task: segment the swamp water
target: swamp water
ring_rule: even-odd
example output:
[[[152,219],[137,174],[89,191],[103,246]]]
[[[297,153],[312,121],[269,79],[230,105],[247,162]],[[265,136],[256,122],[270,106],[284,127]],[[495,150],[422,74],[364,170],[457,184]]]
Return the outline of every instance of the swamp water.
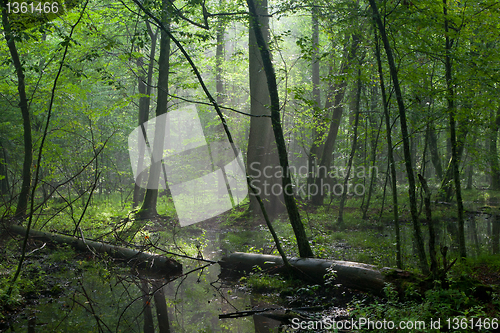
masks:
[[[177,277],[142,277],[126,268],[118,268],[107,269],[86,261],[78,261],[61,269],[64,265],[52,272],[47,272],[54,280],[62,281],[63,296],[58,298],[50,295],[33,299],[30,305],[11,322],[11,327],[5,332],[172,332],[277,332],[280,322],[258,315],[235,318],[220,319],[218,315],[256,309],[280,307],[269,303],[272,297],[263,298],[241,289],[235,283],[219,279],[220,269],[218,264],[193,264],[193,260],[182,260],[184,275]],[[222,252],[213,245],[217,243],[214,235],[207,235],[211,239],[203,252],[203,258],[216,261],[222,256]]]
[[[88,263],[77,262],[73,268],[54,273],[47,272],[47,276],[64,281],[62,297],[56,298],[50,296],[35,299],[15,320],[11,321],[13,331],[18,332],[231,332],[278,332],[283,329],[280,322],[258,314],[234,318],[219,319],[219,315],[263,308],[281,308],[268,297],[242,290],[234,283],[219,278],[220,268],[218,264],[204,266],[200,264],[193,265],[193,261],[183,260],[183,277],[141,278],[136,274],[127,269],[122,269],[118,272]],[[500,221],[497,216],[486,214],[468,214],[465,229],[468,255],[472,257],[498,250],[498,238]],[[457,251],[458,235],[458,227],[456,221],[446,219],[436,223],[438,245],[448,246],[450,259],[454,258]],[[204,258],[217,261],[222,255],[223,244],[213,232],[207,235],[208,243],[203,252]],[[413,261],[415,256],[412,244],[412,228],[410,224],[401,225],[401,233],[404,257],[407,263]],[[376,231],[382,237],[394,238],[394,230],[390,225]],[[338,248],[348,257],[342,259],[353,260],[354,248],[342,246]],[[394,258],[388,256],[376,263],[395,267]],[[427,243],[428,238],[427,227],[423,225],[423,232]],[[255,234],[264,232],[256,230]],[[251,232],[248,239],[252,239]]]

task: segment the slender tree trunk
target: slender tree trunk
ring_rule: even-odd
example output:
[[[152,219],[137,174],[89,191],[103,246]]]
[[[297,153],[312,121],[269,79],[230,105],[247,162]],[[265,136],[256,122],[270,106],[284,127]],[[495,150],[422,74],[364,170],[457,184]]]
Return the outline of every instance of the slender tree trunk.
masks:
[[[149,172],[148,183],[146,193],[141,207],[137,214],[138,218],[149,218],[157,215],[156,205],[157,201],[160,175],[162,168],[163,145],[165,133],[165,125],[158,121],[156,121],[155,136],[151,165]],[[170,46],[170,38],[168,34],[162,30],[160,40],[159,71],[157,89],[158,93],[156,111],[156,117],[167,113],[168,95],[169,72]],[[169,24],[169,16],[170,4],[169,0],[162,0],[163,16],[162,21],[167,29]],[[160,156],[160,161],[153,161],[153,156]],[[165,178],[165,186],[168,186],[167,181]]]
[[[15,41],[15,39],[9,20],[6,7],[6,1],[3,1],[2,6],[2,23],[4,34],[11,57],[12,62],[15,68],[17,77],[17,88],[19,95],[19,103],[18,105],[21,110],[23,121],[24,157],[22,173],[22,184],[16,209],[15,216],[19,217],[25,215],[27,211],[28,202],[31,182],[31,172],[33,156],[32,147],[31,123],[28,102],[26,94],[25,79],[24,70],[21,63]]]
[[[160,281],[155,281],[152,285],[155,290],[154,297],[155,304],[157,317],[158,321],[159,333],[170,333],[170,327],[168,314],[168,310],[166,302],[166,298],[163,287],[163,283]]]
[[[477,224],[475,215],[472,215],[470,220],[472,232],[472,239],[474,243],[476,257],[480,255],[480,248],[479,241]]]
[[[498,130],[500,126],[500,109],[497,109],[496,117],[494,114],[490,127],[490,144],[489,148],[491,176],[491,190],[500,190],[500,177],[499,152],[497,146]]]
[[[347,187],[351,171],[354,156],[356,151],[357,145],[357,137],[359,120],[360,110],[361,89],[362,85],[361,80],[361,69],[358,69],[358,77],[356,86],[355,103],[353,111],[355,112],[355,118],[353,128],[353,135],[352,146],[348,162],[346,174],[343,183],[341,201],[340,199],[338,220],[337,221],[339,225],[343,225],[344,222],[343,217],[345,203],[347,196]]]
[[[431,155],[431,160],[434,167],[436,173],[437,179],[442,180],[443,178],[443,173],[440,154],[439,153],[437,142],[437,137],[435,131],[434,126],[431,122],[427,127],[427,132],[429,148]]]
[[[372,195],[375,181],[376,173],[372,173],[370,168],[370,181],[365,205],[363,210],[363,214],[362,218],[365,219],[368,217],[367,215],[369,208]],[[383,119],[380,119],[380,122],[377,133],[375,138],[371,140],[372,142],[372,153],[371,168],[375,168],[377,154],[377,150],[379,138],[383,123]],[[371,112],[376,109],[376,105],[372,105],[372,109]]]
[[[492,242],[492,254],[497,255],[495,254],[499,254],[500,246],[499,247],[500,241],[500,215],[494,215],[496,216],[492,216],[492,232],[491,236]]]
[[[216,92],[217,104],[222,105],[224,102],[224,94],[223,69],[222,67],[224,59],[224,39],[225,29],[223,19],[220,15],[218,18],[216,34],[216,62],[215,66],[216,76]],[[222,6],[224,0],[220,0],[218,5]]]
[[[431,194],[426,181],[424,177],[420,174],[418,174],[419,179],[421,183],[424,193],[424,197],[425,211],[428,225],[429,235],[429,253],[431,264],[430,269],[435,279],[438,277],[438,265],[436,253],[436,235],[434,225],[432,218],[431,205]],[[443,268],[446,269],[446,267]]]
[[[374,30],[377,62],[382,98],[387,137],[388,155],[388,161],[391,174],[391,184],[393,204],[393,211],[396,240],[396,257],[397,267],[401,269],[403,268],[402,264],[401,247],[399,220],[398,194],[397,189],[397,178],[393,153],[392,134],[391,120],[388,108],[387,94],[385,88],[383,72],[381,60],[381,55],[379,41],[375,28]]]
[[[387,37],[386,32],[379,13],[375,0],[369,0],[371,6],[374,14],[374,17],[382,38],[386,52],[398,106],[399,112],[403,143],[403,147],[409,187],[410,210],[413,224],[416,243],[421,269],[424,274],[428,274],[429,271],[421,229],[420,222],[418,217],[415,188],[415,177],[413,171],[409,140],[408,130],[406,120],[406,111],[399,83],[396,65],[392,54],[392,50]]]
[[[147,122],[149,118],[150,96],[151,95],[152,79],[154,68],[154,61],[156,50],[156,44],[158,29],[154,34],[149,24],[148,23],[148,28],[151,39],[151,46],[148,69],[146,74],[147,78],[146,78],[142,69],[143,63],[143,59],[139,58],[137,62],[138,66],[138,71],[140,74],[138,78],[138,90],[140,94],[144,94],[147,96],[141,96],[139,100],[139,114],[138,125],[140,126]],[[147,180],[143,179],[144,173],[139,173],[135,181],[133,197],[133,207],[138,207],[143,198],[144,194],[143,186],[139,186]],[[145,147],[139,147],[138,151],[139,153],[139,158],[137,170],[143,170],[142,166],[144,162]],[[144,141],[139,139],[138,141],[141,145]],[[143,135],[142,131],[140,131],[139,136]]]
[[[271,56],[262,32],[259,26],[258,21],[257,11],[255,6],[253,0],[246,0],[251,14],[251,24],[259,47],[264,69],[266,75],[271,104],[271,114],[272,126],[276,143],[278,150],[280,166],[282,170],[282,187],[286,206],[291,224],[297,241],[300,257],[314,257],[313,253],[307,238],[293,194],[292,185],[290,177],[290,172],[288,162],[288,156],[282,130],[279,111],[280,109],[278,92],[274,68],[271,61]]]
[[[314,169],[317,164],[317,160],[321,157],[321,138],[323,137],[325,130],[325,123],[323,114],[323,110],[320,110],[321,99],[319,86],[320,80],[320,60],[318,55],[319,51],[319,33],[318,12],[318,8],[314,7],[312,9],[312,50],[313,54],[312,61],[312,78],[313,88],[312,92],[314,103],[314,112],[313,121],[314,125],[312,136],[312,143],[308,159],[308,186],[314,182]]]
[[[329,131],[324,146],[320,162],[315,171],[315,182],[314,186],[315,194],[312,195],[312,204],[317,205],[322,205],[325,197],[324,185],[327,185],[328,170],[329,170],[332,159],[332,153],[336,140],[343,111],[343,105],[341,104],[344,98],[347,82],[345,79],[336,85],[330,84],[329,91],[325,104],[325,109],[327,110],[334,106],[333,114],[331,119]],[[353,34],[350,49],[348,46],[349,41],[344,48],[342,65],[339,70],[339,75],[345,76],[352,60],[355,58],[359,40],[358,36],[354,35]],[[330,74],[333,74],[332,67],[330,67]]]
[[[445,74],[447,86],[447,96],[450,130],[450,135],[452,154],[452,169],[457,203],[458,217],[459,241],[459,251],[462,258],[466,258],[465,232],[464,229],[463,204],[461,194],[460,173],[459,169],[460,161],[457,150],[457,141],[455,125],[455,117],[456,111],[454,101],[455,100],[452,78],[452,71],[451,54],[452,43],[449,37],[449,31],[447,13],[447,1],[443,0],[443,10],[445,21],[444,20],[445,36],[445,48],[446,52],[445,59]]]
[[[282,193],[275,190],[280,186],[281,180],[277,175],[276,168],[279,164],[279,159],[276,142],[273,138],[273,123],[269,117],[252,117],[250,121],[250,130],[247,153],[248,174],[252,179],[252,185],[261,197],[268,215],[273,220],[279,214],[284,212],[286,208],[283,203],[284,199]],[[251,115],[270,115],[269,104],[271,106],[270,93],[266,79],[265,68],[253,26],[250,26],[249,37],[249,63],[251,110]],[[259,0],[256,10],[256,14],[259,31],[267,44],[269,40],[269,32],[267,0]],[[255,212],[260,212],[259,205],[255,196],[250,195],[250,211]]]
[[[142,301],[144,317],[144,321],[143,332],[146,333],[153,333],[155,332],[152,312],[151,305],[151,298],[149,295],[149,286],[147,280],[141,279],[140,282],[140,286],[142,294]]]
[[[1,141],[0,142],[0,195],[8,195],[10,192],[9,180],[8,175],[8,166],[7,168],[8,163],[7,152]]]
[[[444,201],[450,201],[453,195],[453,182],[452,184],[454,178],[453,173],[455,160],[452,156],[449,160],[445,174],[443,179],[441,182],[440,189],[438,193],[440,199]],[[467,136],[468,132],[467,126],[467,122],[463,120],[458,120],[458,134],[456,137],[456,142],[457,158],[459,162],[462,158],[465,145],[465,140]],[[450,146],[450,150],[452,150],[451,145]],[[451,142],[449,139],[447,142]]]
[[[467,166],[467,183],[466,188],[467,190],[471,190],[473,187],[473,173],[474,171],[472,163]]]

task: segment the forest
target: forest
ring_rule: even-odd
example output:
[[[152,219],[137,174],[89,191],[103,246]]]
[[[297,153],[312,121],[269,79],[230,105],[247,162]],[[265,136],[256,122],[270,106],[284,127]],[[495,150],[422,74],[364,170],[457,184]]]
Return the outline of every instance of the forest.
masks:
[[[0,332],[414,332],[496,332],[500,324],[500,47],[500,2],[493,0],[92,0],[2,1],[0,57]]]

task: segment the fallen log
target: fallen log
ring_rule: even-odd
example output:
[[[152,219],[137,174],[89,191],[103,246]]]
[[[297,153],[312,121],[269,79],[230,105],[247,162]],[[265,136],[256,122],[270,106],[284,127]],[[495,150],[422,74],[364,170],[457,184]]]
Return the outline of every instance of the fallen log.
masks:
[[[30,230],[29,236],[34,239],[59,244],[67,244],[71,246],[76,250],[81,251],[90,251],[98,253],[105,253],[113,258],[123,260],[128,264],[143,269],[152,270],[158,273],[173,275],[182,274],[182,265],[173,259],[160,255],[109,244],[57,234],[35,230]],[[16,234],[24,236],[26,233],[26,228],[12,224],[8,230]]]
[[[414,279],[415,276],[406,271],[392,268],[378,268],[377,266],[354,262],[308,258],[291,258],[289,261],[291,266],[303,273],[309,278],[319,283],[325,282],[325,275],[330,267],[335,271],[336,276],[333,283],[342,285],[346,287],[369,292],[379,295],[384,295],[383,289],[388,282],[392,282],[403,279],[405,280]],[[275,268],[283,265],[282,259],[278,256],[236,252],[221,259],[219,263],[223,270],[229,269],[241,272],[251,272],[255,265],[265,270]]]

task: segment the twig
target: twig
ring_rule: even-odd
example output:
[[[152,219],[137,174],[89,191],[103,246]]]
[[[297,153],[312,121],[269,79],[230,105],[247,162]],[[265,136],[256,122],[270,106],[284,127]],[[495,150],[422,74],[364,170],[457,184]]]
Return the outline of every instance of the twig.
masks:
[[[265,312],[275,310],[282,310],[279,308],[264,308],[266,309],[253,310],[243,311],[239,311],[231,313],[223,314],[219,314],[219,319],[232,318],[237,318],[249,316],[253,315],[253,314]]]
[[[272,116],[264,114],[260,115],[255,115],[243,112],[232,108],[219,105],[220,108],[223,109],[228,110],[241,114],[252,117],[270,117]],[[169,94],[170,97],[182,100],[188,102],[196,104],[206,105],[209,106],[214,106],[210,103],[199,101],[191,100],[178,96]]]

